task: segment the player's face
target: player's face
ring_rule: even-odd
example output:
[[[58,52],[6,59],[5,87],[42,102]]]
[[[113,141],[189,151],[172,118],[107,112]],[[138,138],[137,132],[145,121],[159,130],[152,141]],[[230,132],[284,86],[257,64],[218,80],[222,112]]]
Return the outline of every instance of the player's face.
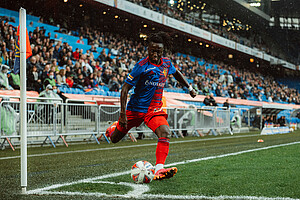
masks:
[[[163,53],[163,44],[161,43],[155,43],[151,42],[148,47],[148,53],[150,61],[151,62],[155,64],[159,64]]]

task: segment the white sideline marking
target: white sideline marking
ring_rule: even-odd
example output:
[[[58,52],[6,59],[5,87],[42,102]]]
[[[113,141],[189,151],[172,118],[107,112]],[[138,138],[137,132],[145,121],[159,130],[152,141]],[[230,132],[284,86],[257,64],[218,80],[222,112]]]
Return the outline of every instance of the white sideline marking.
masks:
[[[33,157],[48,156],[65,154],[78,153],[96,151],[100,151],[109,150],[120,149],[131,148],[149,146],[154,146],[158,144],[156,143],[153,143],[149,144],[132,145],[122,146],[103,148],[92,149],[78,150],[72,151],[58,152],[39,154],[35,154],[29,155],[26,157]],[[175,141],[169,143],[173,144],[183,143],[192,142],[206,141],[215,140],[220,140],[236,138],[251,137],[256,136],[260,136],[257,134],[251,135],[234,136],[222,137],[213,138],[201,139],[196,139],[180,141]],[[13,156],[9,157],[1,157],[0,160],[6,160],[20,158],[20,156]]]
[[[46,187],[28,191],[27,194],[36,194],[43,195],[41,194],[48,195],[52,194],[71,195],[91,196],[102,197],[114,197],[133,198],[148,199],[146,198],[156,199],[160,198],[177,199],[216,199],[220,200],[227,199],[235,199],[258,200],[298,200],[293,198],[285,197],[268,197],[246,196],[228,196],[224,195],[220,196],[186,195],[168,195],[146,194],[142,194],[149,190],[149,186],[139,188],[140,192],[135,193],[131,191],[124,195],[114,194],[110,195],[105,193],[92,193],[70,192],[65,192],[47,191],[49,190],[59,188],[65,186],[82,183],[98,183],[117,184],[121,184],[125,185],[125,182],[117,183],[106,181],[96,181],[98,180],[115,177],[123,175],[130,174],[130,170],[122,172],[104,175],[92,178],[83,179],[81,180],[68,183],[61,184],[57,184]],[[276,145],[253,149],[232,153],[225,154],[221,155],[188,160],[181,162],[172,163],[164,166],[180,165],[184,164],[219,158],[243,154],[246,153],[274,148],[292,145],[296,144],[300,144],[300,140],[299,142],[295,142]],[[132,187],[134,192],[140,185],[136,186],[137,184],[126,183],[126,185]]]
[[[126,196],[131,197],[138,197],[142,195],[144,193],[149,191],[150,190],[149,186],[148,186],[144,184],[139,184],[124,182],[114,183],[116,182],[100,181],[93,181],[89,183],[104,183],[109,184],[122,185],[129,186],[133,188],[133,190],[128,192],[126,195]]]
[[[218,196],[214,196],[194,195],[162,195],[156,194],[158,195],[150,194],[143,194],[139,196],[133,196],[135,197],[124,195],[112,194],[112,195],[104,193],[91,193],[71,192],[56,192],[44,191],[38,194],[41,195],[67,195],[74,196],[72,195],[85,196],[101,197],[122,198],[128,198],[149,199],[189,199],[187,200],[193,199],[197,200],[201,199],[218,200],[225,200],[229,199],[236,200],[298,200],[300,199],[296,199],[287,197],[268,197],[260,196],[262,197],[252,196],[228,196],[224,195]]]

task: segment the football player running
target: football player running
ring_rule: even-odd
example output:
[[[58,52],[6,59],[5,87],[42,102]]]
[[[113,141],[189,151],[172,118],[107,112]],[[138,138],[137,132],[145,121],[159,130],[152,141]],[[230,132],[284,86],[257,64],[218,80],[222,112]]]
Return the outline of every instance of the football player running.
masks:
[[[171,39],[169,35],[163,32],[159,32],[150,35],[147,39],[148,45],[148,57],[146,57],[137,62],[132,71],[128,76],[122,88],[120,100],[121,104],[121,110],[118,122],[111,125],[106,132],[113,143],[119,142],[128,132],[131,128],[140,126],[143,121],[158,137],[158,141],[155,155],[156,155],[155,175],[153,180],[160,180],[173,177],[177,172],[177,168],[173,167],[165,169],[164,166],[165,161],[169,152],[169,137],[171,133],[169,127],[167,120],[168,115],[162,110],[162,101],[163,91],[168,74],[172,74],[178,82],[189,89],[190,95],[193,99],[196,95],[196,91],[188,83],[180,71],[174,67],[169,58],[163,57],[164,50],[169,50],[171,47]],[[127,104],[127,98],[129,90],[135,85],[134,93]]]

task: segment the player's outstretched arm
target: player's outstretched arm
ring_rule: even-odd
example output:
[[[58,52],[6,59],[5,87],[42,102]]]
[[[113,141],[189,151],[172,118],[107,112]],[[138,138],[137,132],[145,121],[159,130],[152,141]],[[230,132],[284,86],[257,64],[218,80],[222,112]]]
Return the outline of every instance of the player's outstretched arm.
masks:
[[[121,103],[121,110],[119,120],[119,124],[124,127],[127,128],[127,124],[126,109],[128,93],[129,91],[132,87],[133,86],[125,82],[122,88],[121,93],[120,101]]]
[[[190,86],[185,78],[181,72],[177,69],[176,68],[176,72],[173,74],[176,80],[181,83],[181,84],[189,89],[191,97],[193,97],[193,98],[197,95],[196,91],[191,87],[193,86]]]

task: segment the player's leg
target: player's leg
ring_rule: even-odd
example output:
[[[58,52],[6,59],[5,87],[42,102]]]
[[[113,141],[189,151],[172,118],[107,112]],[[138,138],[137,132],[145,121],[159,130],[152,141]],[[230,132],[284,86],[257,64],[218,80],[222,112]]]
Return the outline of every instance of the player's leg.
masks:
[[[170,130],[168,125],[162,125],[157,128],[156,127],[155,133],[158,137],[158,141],[156,151],[156,167],[155,171],[162,169],[169,152],[169,140]],[[155,118],[154,120],[156,120]]]
[[[127,133],[128,132],[123,132],[119,131],[116,127],[115,129],[110,136],[110,138],[112,143],[116,143],[120,141]]]
[[[171,133],[167,120],[166,121],[167,115],[165,114],[161,115],[156,115],[151,117],[149,121],[145,120],[146,125],[155,132],[155,133],[158,137],[158,141],[156,151],[156,156],[155,175],[154,180],[160,180],[173,177],[177,172],[177,168],[175,167],[164,169],[164,165],[169,152],[169,136]]]
[[[168,125],[160,125],[155,131],[155,132],[159,139],[158,140],[156,151],[156,156],[155,175],[154,180],[160,180],[173,177],[177,172],[177,168],[176,167],[166,168],[165,170],[164,165],[169,152],[169,137],[171,133]]]
[[[116,143],[120,141],[128,132],[132,127],[139,126],[143,121],[142,117],[140,116],[141,114],[137,112],[126,111],[127,121],[127,128],[120,126],[118,122],[113,123],[107,130],[107,137],[110,137],[112,143]],[[143,112],[142,115],[144,114]]]

